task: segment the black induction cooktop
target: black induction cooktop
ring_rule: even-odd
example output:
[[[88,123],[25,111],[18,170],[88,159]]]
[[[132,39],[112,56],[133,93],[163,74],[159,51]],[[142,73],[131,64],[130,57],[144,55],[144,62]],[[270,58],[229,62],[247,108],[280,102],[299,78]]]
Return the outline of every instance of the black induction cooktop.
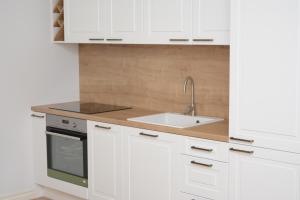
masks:
[[[70,102],[52,105],[52,106],[48,108],[53,109],[59,110],[73,112],[87,114],[94,114],[121,110],[130,109],[130,107],[114,105],[105,104],[89,102],[88,103],[84,102],[78,102]]]

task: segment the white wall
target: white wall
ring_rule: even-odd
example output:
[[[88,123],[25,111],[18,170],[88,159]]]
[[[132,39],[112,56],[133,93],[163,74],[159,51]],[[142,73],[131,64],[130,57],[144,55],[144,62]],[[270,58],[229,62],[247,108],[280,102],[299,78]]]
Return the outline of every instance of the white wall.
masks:
[[[34,105],[66,101],[79,99],[78,50],[76,46],[66,45],[53,45],[50,41],[50,16],[49,12],[50,4],[48,0],[1,0],[0,3],[0,109],[0,199],[4,196],[27,191],[33,189],[32,154],[31,150],[32,146],[31,131],[30,106]]]

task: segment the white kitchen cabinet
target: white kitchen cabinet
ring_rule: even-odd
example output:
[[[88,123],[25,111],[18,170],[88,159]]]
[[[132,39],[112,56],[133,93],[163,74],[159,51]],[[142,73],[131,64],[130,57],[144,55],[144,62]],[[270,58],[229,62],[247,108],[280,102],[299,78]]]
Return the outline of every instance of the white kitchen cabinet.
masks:
[[[122,131],[120,126],[108,124],[97,122],[92,122],[88,121],[88,166],[89,200],[121,200],[121,188],[122,176],[121,172],[122,166],[122,155],[121,157],[122,149]]]
[[[124,128],[124,162],[124,170],[122,174],[125,176],[123,184],[125,186],[124,191],[124,200],[173,200],[174,190],[175,163],[175,157],[178,152],[178,136],[152,131],[129,128]]]
[[[110,43],[141,43],[145,35],[143,31],[143,1],[139,0],[106,0],[107,8],[107,34],[106,41]]]
[[[198,138],[193,138],[189,137],[181,136],[181,141],[185,141],[185,145],[181,147],[185,148],[180,152],[186,155],[188,155],[196,157],[204,158],[217,161],[228,162],[228,153],[227,149],[228,149],[227,143],[223,142],[209,140]]]
[[[138,44],[203,44],[207,45],[212,44],[229,44],[228,30],[229,24],[229,0],[128,0],[65,0],[65,30],[66,42],[81,43],[115,43]]]
[[[192,23],[192,17],[191,10],[192,12],[191,4],[191,0],[145,0],[145,12],[144,23],[147,36],[145,42],[145,43],[164,44],[168,43],[175,44],[186,44],[190,43]]]
[[[177,191],[180,193],[182,192],[194,195],[200,197],[213,200],[227,200],[228,190],[228,163],[221,162],[207,159],[184,155],[180,155],[178,158],[178,162],[175,167],[179,169],[176,175],[178,187]],[[179,193],[178,196],[182,196]]]
[[[229,45],[230,41],[229,39],[230,19],[230,0],[192,0],[192,5],[193,11],[192,9],[193,19],[193,27],[192,40],[193,44],[204,44],[209,45],[207,44],[224,45]]]
[[[255,146],[300,153],[300,55],[300,0],[253,0],[249,1],[239,0],[231,0],[232,19],[231,24],[231,55],[230,122],[230,136],[234,138],[231,141]]]
[[[46,123],[45,114],[32,112],[34,113],[31,114],[32,119],[32,123],[33,143],[34,165],[34,169],[35,183],[38,184],[43,185],[46,183],[47,179],[47,164],[46,137],[46,133],[45,135],[46,127]]]
[[[229,200],[286,200],[300,200],[300,155],[296,154],[278,151],[239,145],[230,145],[231,151],[230,150],[229,185]]]
[[[104,42],[106,29],[105,19],[106,21],[105,10],[105,0],[65,0],[64,7],[65,5],[65,32],[66,42],[77,43],[95,43]]]

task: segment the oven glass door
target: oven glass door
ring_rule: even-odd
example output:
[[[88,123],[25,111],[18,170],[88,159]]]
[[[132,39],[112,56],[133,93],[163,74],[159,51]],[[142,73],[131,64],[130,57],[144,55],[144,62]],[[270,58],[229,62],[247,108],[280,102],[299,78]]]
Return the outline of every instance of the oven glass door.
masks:
[[[48,172],[48,176],[79,185],[83,186],[87,186],[87,138],[86,134],[59,129],[51,127],[47,127],[47,150]]]

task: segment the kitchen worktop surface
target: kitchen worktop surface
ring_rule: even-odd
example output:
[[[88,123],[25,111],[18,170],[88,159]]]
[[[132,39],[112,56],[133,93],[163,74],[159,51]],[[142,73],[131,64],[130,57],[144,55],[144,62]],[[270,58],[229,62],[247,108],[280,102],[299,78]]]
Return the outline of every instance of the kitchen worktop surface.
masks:
[[[228,129],[228,121],[223,121],[210,124],[181,129],[180,128],[176,128],[154,125],[148,124],[129,121],[126,119],[129,118],[138,117],[148,115],[161,113],[163,112],[147,110],[138,108],[134,108],[126,110],[117,111],[95,114],[84,114],[51,109],[50,107],[54,105],[44,105],[42,106],[33,106],[31,111],[37,112],[58,115],[88,120],[101,122],[132,127],[151,130],[169,133],[186,136],[206,139],[220,141],[224,142],[228,142],[229,138]]]

